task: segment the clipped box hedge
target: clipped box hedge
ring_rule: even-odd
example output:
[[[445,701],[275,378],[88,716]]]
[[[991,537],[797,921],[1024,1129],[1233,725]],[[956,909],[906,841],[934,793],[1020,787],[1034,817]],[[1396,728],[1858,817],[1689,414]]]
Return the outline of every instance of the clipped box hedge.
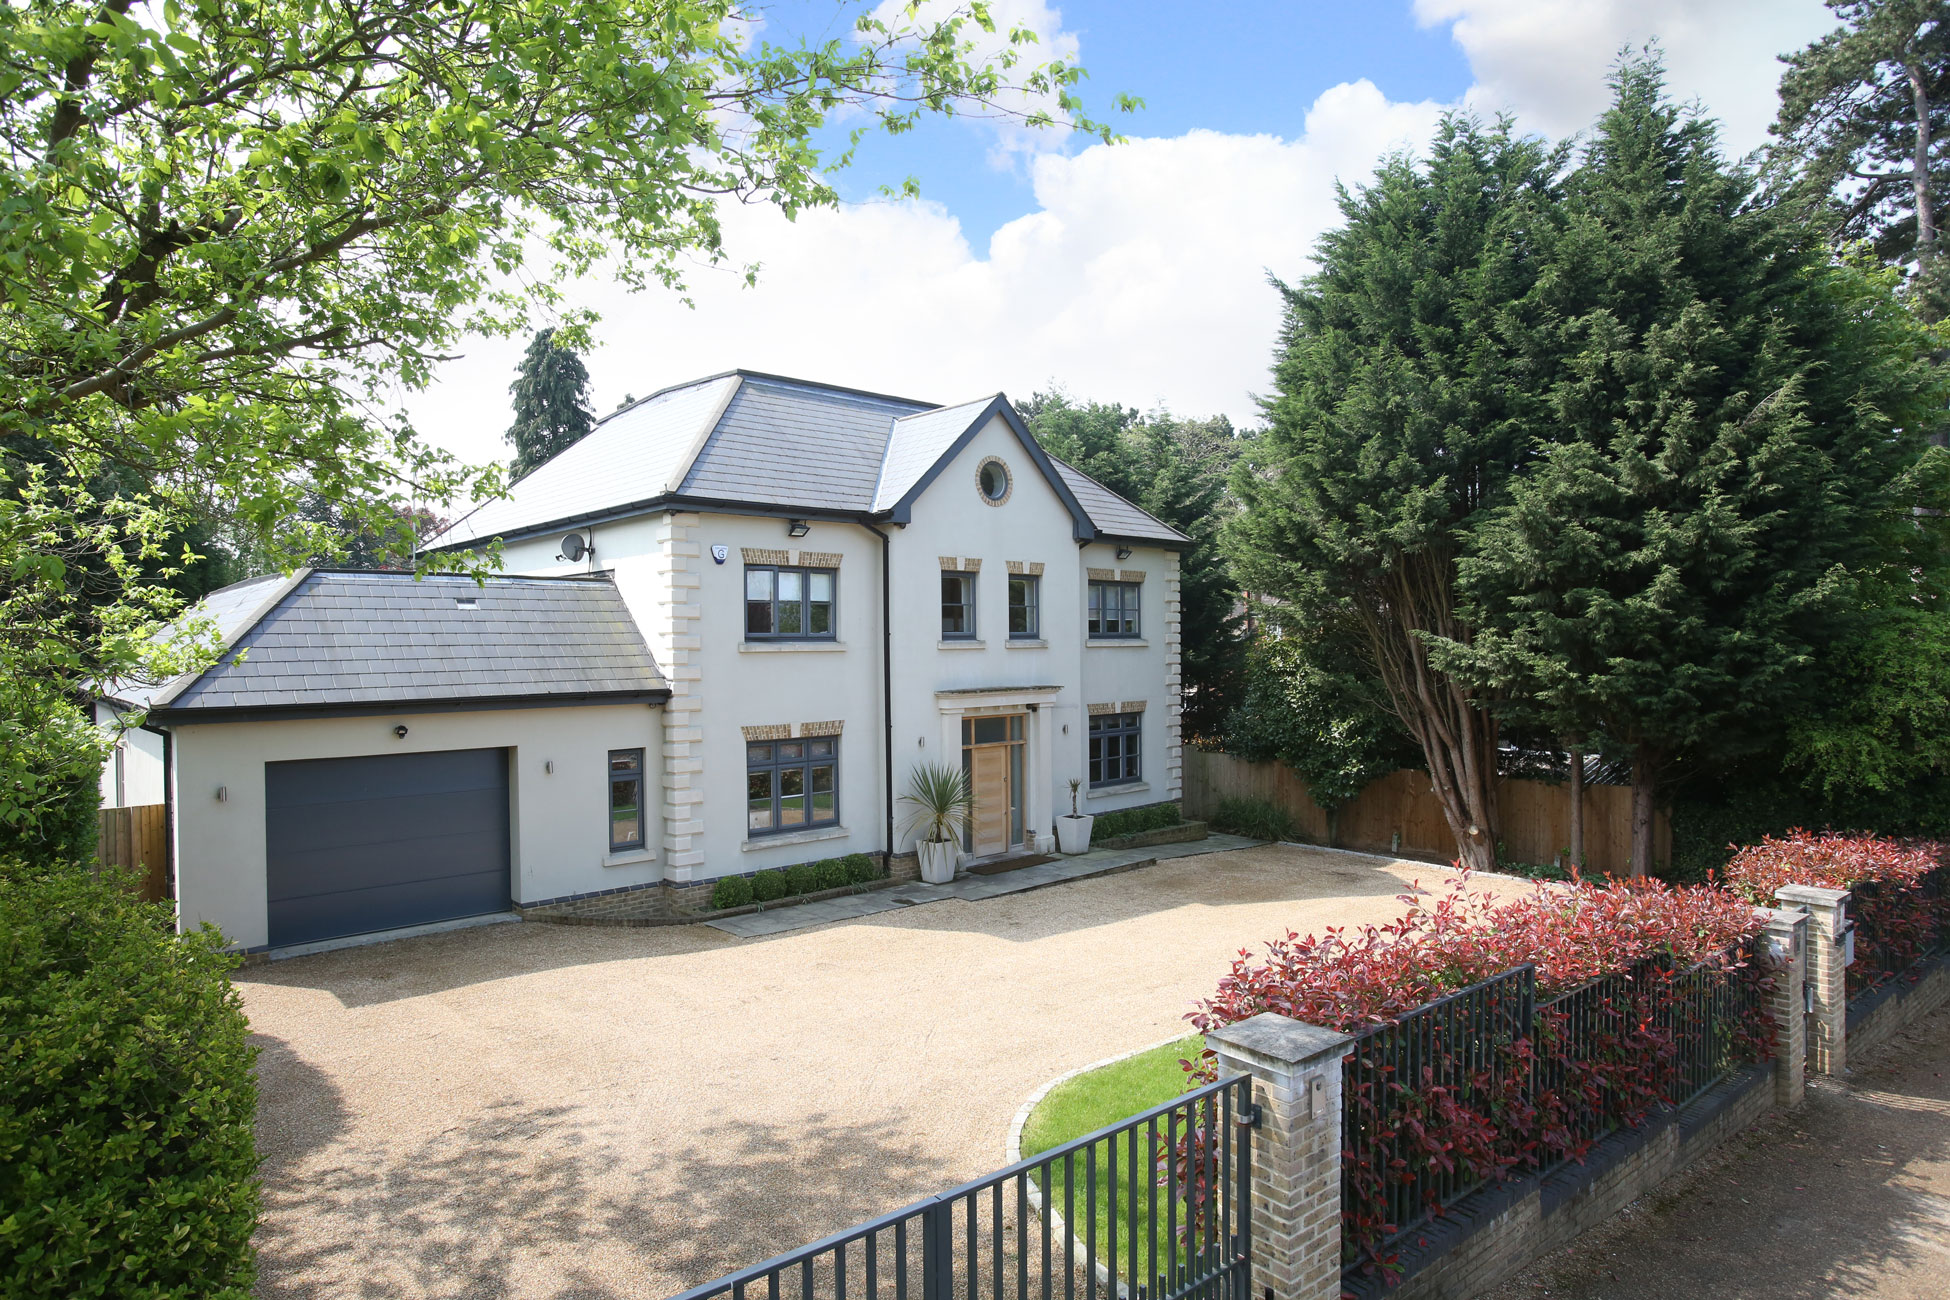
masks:
[[[251,1239],[260,1205],[253,1126],[256,1096],[246,1018],[226,975],[237,964],[213,929],[177,938],[166,907],[138,902],[125,883],[68,866],[47,868],[0,862],[0,1293],[12,1298],[248,1297],[255,1273]]]

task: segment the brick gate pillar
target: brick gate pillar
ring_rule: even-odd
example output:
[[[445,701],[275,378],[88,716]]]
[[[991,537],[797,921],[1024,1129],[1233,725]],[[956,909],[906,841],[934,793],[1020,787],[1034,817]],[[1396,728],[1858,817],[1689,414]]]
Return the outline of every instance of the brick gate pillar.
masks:
[[[1804,1096],[1807,1049],[1807,1018],[1804,987],[1808,977],[1807,933],[1809,914],[1798,910],[1779,909],[1771,911],[1765,933],[1771,955],[1781,964],[1775,987],[1768,1000],[1768,1013],[1776,1032],[1775,1106],[1788,1107],[1800,1104]]]
[[[1253,1078],[1253,1098],[1261,1113],[1252,1137],[1252,1295],[1279,1300],[1337,1300],[1341,1293],[1342,1062],[1354,1042],[1350,1036],[1265,1012],[1205,1036],[1217,1056],[1221,1077],[1244,1073]]]
[[[1838,1076],[1846,1070],[1846,1019],[1845,952],[1847,891],[1804,885],[1788,885],[1777,890],[1775,896],[1785,907],[1806,912],[1809,918],[1806,936],[1806,977],[1814,990],[1808,1036],[1809,1066],[1818,1073]]]

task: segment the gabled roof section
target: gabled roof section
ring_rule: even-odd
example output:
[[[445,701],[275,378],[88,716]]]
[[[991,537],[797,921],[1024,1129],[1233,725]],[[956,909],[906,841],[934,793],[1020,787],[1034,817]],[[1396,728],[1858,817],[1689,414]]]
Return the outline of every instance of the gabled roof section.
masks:
[[[676,490],[741,383],[741,374],[729,373],[663,390],[603,419],[587,436],[513,484],[507,497],[482,504],[429,544],[442,548],[530,530],[595,512],[669,495]]]
[[[221,644],[227,649],[272,605],[301,580],[310,570],[300,570],[295,575],[272,574],[255,577],[213,591],[162,629],[157,638],[165,644],[186,634],[192,625],[206,620],[214,626]],[[188,684],[195,676],[188,674],[167,681],[151,683],[122,678],[109,683],[100,694],[108,701],[135,710],[146,710],[162,694]]]
[[[612,583],[601,579],[428,576],[386,571],[313,571],[303,576],[235,638],[232,648],[210,669],[174,684],[154,702],[150,720],[178,724],[290,713],[565,704],[663,698],[669,693],[647,645]]]
[[[733,396],[678,490],[684,498],[795,507],[815,502],[828,509],[865,512],[873,508],[874,483],[879,474],[890,425],[929,410],[929,404],[767,376],[750,375]]]
[[[999,393],[988,399],[928,413],[917,422],[911,438],[889,435],[889,457],[902,442],[899,483],[890,482],[887,469],[883,466],[883,487],[876,492],[877,511],[900,525],[909,522],[913,504],[944,469],[993,418],[1001,418],[1071,515],[1076,538],[1087,541],[1095,531],[1089,517],[1006,396]],[[961,430],[949,436],[955,423],[963,424]],[[936,452],[923,466],[922,462],[929,452]],[[900,485],[899,496],[893,490]]]
[[[1131,503],[1081,471],[1051,455],[1050,460],[1090,518],[1096,532],[1109,540],[1149,541],[1168,546],[1186,546],[1192,540],[1185,534]]]
[[[876,514],[893,510],[972,428],[979,428],[995,398],[985,397],[968,403],[912,414],[895,420],[885,442],[885,450],[871,507]]]

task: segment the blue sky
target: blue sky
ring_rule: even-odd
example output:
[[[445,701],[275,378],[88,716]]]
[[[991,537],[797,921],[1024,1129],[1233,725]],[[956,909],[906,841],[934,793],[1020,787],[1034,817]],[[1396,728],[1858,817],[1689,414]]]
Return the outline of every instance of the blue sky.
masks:
[[[1522,129],[1559,140],[1586,128],[1606,102],[1605,76],[1622,46],[1659,41],[1676,99],[1698,101],[1722,123],[1728,151],[1740,155],[1763,143],[1775,107],[1780,54],[1802,47],[1834,26],[1821,0],[1383,0],[1223,4],[1192,0],[989,0],[998,21],[1024,23],[1091,70],[1085,98],[1103,108],[1118,91],[1143,96],[1146,109],[1117,121],[1128,142],[1109,147],[1063,132],[1027,133],[976,120],[934,121],[903,137],[871,139],[836,185],[849,202],[787,221],[764,205],[722,205],[729,264],[691,269],[688,306],[666,290],[630,294],[599,276],[571,286],[569,300],[603,315],[589,364],[600,413],[629,395],[738,366],[947,402],[1060,387],[1076,396],[1252,423],[1265,390],[1281,305],[1267,278],[1304,276],[1317,238],[1338,221],[1334,186],[1363,182],[1383,153],[1424,146],[1443,111],[1510,112]],[[526,339],[478,339],[402,405],[426,437],[471,462],[507,456],[508,385]],[[877,0],[761,0],[767,38],[820,37]],[[885,201],[876,191],[914,175],[920,201]],[[758,267],[757,288],[744,286],[745,267]]]
[[[1298,0],[1288,3],[1193,4],[1180,0],[1095,1],[1060,5],[1065,27],[1077,34],[1089,76],[1082,92],[1089,103],[1107,107],[1113,94],[1130,93],[1146,101],[1135,114],[1103,114],[1125,135],[1177,136],[1196,128],[1238,134],[1298,135],[1312,102],[1331,85],[1366,78],[1393,99],[1457,100],[1472,83],[1468,61],[1445,28],[1418,24],[1406,4],[1353,4]],[[1034,208],[1034,194],[1023,166],[994,166],[985,134],[965,123],[937,119],[904,136],[873,136],[861,148],[855,168],[840,174],[840,190],[851,199],[867,199],[913,175],[927,198],[940,201],[961,220],[964,231],[979,246],[1004,223]],[[778,31],[793,30],[795,17],[823,21],[836,7],[828,0],[768,7],[768,22]]]

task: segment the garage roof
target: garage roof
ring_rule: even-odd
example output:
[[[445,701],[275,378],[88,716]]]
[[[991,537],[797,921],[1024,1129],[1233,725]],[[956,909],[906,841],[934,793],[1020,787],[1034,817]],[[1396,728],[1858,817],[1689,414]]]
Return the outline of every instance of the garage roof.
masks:
[[[603,578],[485,578],[383,571],[302,570],[281,597],[226,639],[229,647],[215,666],[178,679],[156,693],[150,720],[173,723],[231,720],[271,714],[533,706],[664,699],[669,692],[647,645],[612,583]]]

